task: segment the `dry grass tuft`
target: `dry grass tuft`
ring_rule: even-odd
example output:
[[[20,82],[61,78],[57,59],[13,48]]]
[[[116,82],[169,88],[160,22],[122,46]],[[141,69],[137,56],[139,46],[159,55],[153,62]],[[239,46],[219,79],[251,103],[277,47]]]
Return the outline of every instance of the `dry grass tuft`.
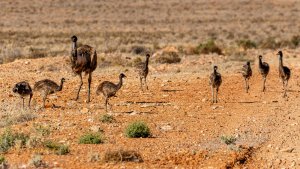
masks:
[[[141,156],[138,152],[134,151],[114,150],[116,151],[106,151],[103,158],[103,161],[108,162],[143,162],[143,160]]]

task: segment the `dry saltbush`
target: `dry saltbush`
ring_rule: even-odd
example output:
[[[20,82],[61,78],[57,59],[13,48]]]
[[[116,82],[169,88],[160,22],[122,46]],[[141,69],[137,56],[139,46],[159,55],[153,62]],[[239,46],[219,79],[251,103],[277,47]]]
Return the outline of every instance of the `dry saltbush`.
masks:
[[[106,151],[104,155],[103,160],[105,162],[143,162],[143,160],[141,156],[138,152],[134,151],[133,151],[115,150],[113,151]]]

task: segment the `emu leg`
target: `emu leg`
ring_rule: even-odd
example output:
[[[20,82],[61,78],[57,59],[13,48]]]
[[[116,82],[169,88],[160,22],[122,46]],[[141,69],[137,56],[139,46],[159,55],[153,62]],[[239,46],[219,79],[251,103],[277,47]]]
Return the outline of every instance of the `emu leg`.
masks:
[[[262,91],[265,92],[265,88],[266,78],[265,76],[263,79],[263,87]]]
[[[43,100],[43,108],[45,108],[45,103],[47,95],[45,94],[44,93]]]
[[[249,83],[249,79],[247,79],[247,92],[248,94],[248,90],[250,89]]]
[[[30,105],[33,94],[30,94],[29,103],[29,108],[30,106]]]
[[[90,89],[92,78],[92,74],[90,71],[88,79],[88,101],[86,102],[90,102]]]
[[[82,78],[82,74],[80,73],[79,75],[80,79],[80,83],[79,88],[77,94],[77,96],[75,100],[77,101],[79,99],[79,95],[81,88],[83,84]]]
[[[23,105],[23,109],[24,107],[24,97],[22,97]]]
[[[284,93],[283,97],[287,97],[287,90],[288,82],[287,80],[284,84]]]
[[[107,107],[108,101],[108,97],[105,97],[105,110],[107,113]]]
[[[211,86],[212,98],[212,102],[213,104],[215,100],[214,95],[214,90],[213,86]]]
[[[143,86],[142,77],[140,77],[140,89],[143,90]]]
[[[218,95],[219,87],[217,87],[216,90],[216,94],[215,99],[216,97],[215,103],[218,103]]]
[[[244,78],[245,82],[245,87],[246,93],[248,93],[248,89],[247,78]]]
[[[145,76],[144,81],[146,86],[146,90],[148,90],[148,87],[146,78]]]

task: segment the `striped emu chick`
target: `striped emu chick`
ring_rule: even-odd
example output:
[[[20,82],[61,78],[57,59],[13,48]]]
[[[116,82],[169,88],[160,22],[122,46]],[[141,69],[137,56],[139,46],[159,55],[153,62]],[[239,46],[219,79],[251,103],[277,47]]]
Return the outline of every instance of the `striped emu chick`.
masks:
[[[80,83],[79,88],[77,92],[77,95],[75,100],[78,100],[80,91],[83,84],[82,77],[82,72],[84,72],[89,75],[88,78],[88,97],[87,102],[90,102],[90,88],[92,80],[92,72],[96,69],[97,65],[97,55],[96,50],[92,47],[88,45],[84,45],[80,47],[77,47],[77,38],[76,36],[72,36],[71,38],[72,42],[71,59],[72,69],[75,74],[79,75],[80,79]]]
[[[288,82],[290,78],[291,74],[291,72],[289,68],[285,66],[283,66],[283,55],[282,51],[280,51],[277,53],[279,60],[279,77],[281,78],[283,85],[283,91],[284,89],[283,97],[286,97],[287,95],[287,90]]]
[[[64,77],[63,79],[62,77],[61,81],[60,85],[59,85],[52,81],[48,79],[46,79],[36,82],[34,86],[34,91],[37,91],[41,93],[43,100],[43,106],[45,109],[45,102],[48,95],[62,90],[63,88],[63,84],[65,81]]]
[[[244,66],[243,64],[242,73],[243,78],[244,76],[245,84],[245,88],[247,94],[249,89],[250,88],[249,85],[249,80],[252,75],[252,71],[251,66],[249,61],[248,60]]]
[[[33,95],[32,90],[29,84],[30,83],[28,83],[24,81],[23,81],[21,82],[20,82],[16,84],[15,85],[13,89],[14,94],[15,93],[18,93],[21,97],[23,101],[23,109],[24,107],[24,100],[26,96],[29,96],[29,102],[28,106],[30,107],[31,100]]]
[[[106,81],[102,82],[97,88],[96,94],[99,95],[101,93],[102,93],[105,100],[105,109],[107,113],[107,105],[109,104],[108,101],[110,97],[116,97],[116,94],[118,90],[122,87],[123,83],[123,78],[127,77],[122,73],[119,75],[119,82],[117,84],[111,83],[113,82]]]
[[[136,65],[136,70],[138,73],[140,81],[140,89],[143,90],[143,79],[147,90],[148,90],[147,81],[146,79],[149,71],[148,65],[149,63],[150,54],[146,54],[146,58],[145,62],[139,63],[141,64]]]
[[[219,88],[222,82],[222,78],[220,73],[217,72],[218,67],[216,66],[213,67],[213,72],[210,76],[210,83],[212,94],[212,103],[217,103],[218,101],[217,97],[218,95]]]
[[[265,62],[262,62],[262,57],[263,56],[259,55],[259,69],[261,76],[262,74],[263,81],[262,90],[264,93],[266,88],[265,85],[267,76],[269,72],[269,64]]]

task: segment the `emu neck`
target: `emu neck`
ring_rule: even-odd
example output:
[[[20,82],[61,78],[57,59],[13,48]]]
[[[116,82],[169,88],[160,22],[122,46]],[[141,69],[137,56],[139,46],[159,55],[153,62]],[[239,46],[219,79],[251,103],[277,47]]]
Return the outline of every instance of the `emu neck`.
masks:
[[[123,81],[122,77],[119,78],[119,83],[117,84],[117,88],[118,90],[122,87]]]
[[[217,69],[214,69],[214,74],[217,74]]]
[[[73,42],[72,45],[72,51],[73,57],[77,57],[77,42]]]
[[[61,91],[63,88],[63,83],[65,82],[61,81],[61,83],[57,90],[57,91]]]
[[[263,59],[259,58],[259,67],[263,66],[262,65],[262,60]]]
[[[282,58],[283,57],[279,56],[279,67],[280,69],[283,68],[283,63]]]

